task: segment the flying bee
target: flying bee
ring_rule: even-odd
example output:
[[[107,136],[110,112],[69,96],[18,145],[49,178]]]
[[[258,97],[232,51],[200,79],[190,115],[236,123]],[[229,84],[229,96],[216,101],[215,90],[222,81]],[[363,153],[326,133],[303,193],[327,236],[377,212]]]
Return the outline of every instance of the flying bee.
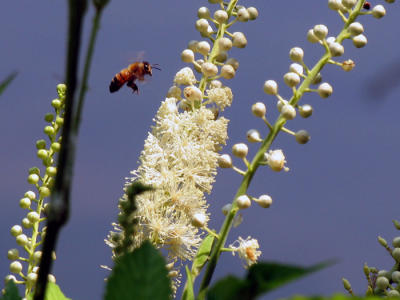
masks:
[[[152,69],[162,70],[158,66],[158,64],[151,65],[148,61],[141,62],[135,62],[131,64],[126,68],[121,70],[120,72],[116,74],[110,84],[109,89],[111,93],[118,91],[126,82],[128,87],[132,88],[133,93],[138,93],[139,90],[135,82],[136,80],[143,81],[146,74],[152,76]]]

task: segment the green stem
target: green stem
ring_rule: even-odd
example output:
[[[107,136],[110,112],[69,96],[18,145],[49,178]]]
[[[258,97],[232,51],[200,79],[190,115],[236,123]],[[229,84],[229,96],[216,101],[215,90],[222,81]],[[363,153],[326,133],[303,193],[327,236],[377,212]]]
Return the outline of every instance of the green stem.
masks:
[[[281,116],[279,116],[266,138],[262,143],[257,153],[253,159],[235,195],[231,210],[226,217],[219,233],[220,238],[213,246],[200,288],[198,299],[204,299],[213,274],[222,250],[223,249],[228,235],[232,226],[236,214],[239,210],[235,201],[237,197],[246,193],[252,178],[260,165],[265,153],[266,153],[286,122],[286,120]],[[294,106],[298,103],[304,93],[308,90],[310,85],[316,76],[328,62],[332,57],[329,49],[308,73],[307,77],[293,95],[290,100],[289,103]],[[348,18],[342,30],[336,39],[340,44],[346,37],[348,39],[347,28],[358,16],[364,2],[364,0],[359,0],[356,6]]]

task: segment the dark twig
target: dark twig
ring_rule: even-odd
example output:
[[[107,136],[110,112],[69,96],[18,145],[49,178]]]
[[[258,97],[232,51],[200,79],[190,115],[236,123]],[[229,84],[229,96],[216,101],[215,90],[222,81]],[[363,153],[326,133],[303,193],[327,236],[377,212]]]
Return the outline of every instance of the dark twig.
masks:
[[[74,98],[77,82],[77,76],[81,36],[83,21],[87,6],[87,0],[69,0],[69,22],[67,52],[66,71],[66,83],[67,87],[65,113],[64,118],[64,126],[62,132],[62,138],[61,149],[58,161],[55,183],[52,193],[50,205],[50,211],[48,217],[46,235],[44,242],[37,283],[35,293],[34,300],[43,300],[47,284],[47,278],[51,268],[52,263],[52,259],[51,255],[55,248],[59,232],[62,226],[67,222],[69,214],[69,200],[76,140],[76,134],[70,130],[73,124],[74,102]]]

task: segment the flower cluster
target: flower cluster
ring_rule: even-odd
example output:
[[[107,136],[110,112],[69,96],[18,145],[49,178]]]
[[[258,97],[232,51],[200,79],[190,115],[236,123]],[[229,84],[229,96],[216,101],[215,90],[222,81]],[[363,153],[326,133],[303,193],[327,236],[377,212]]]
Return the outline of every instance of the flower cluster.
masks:
[[[218,114],[231,104],[233,97],[231,89],[220,81],[234,78],[239,65],[236,59],[228,57],[228,51],[233,47],[244,48],[247,43],[245,35],[241,32],[230,33],[228,30],[236,21],[243,22],[256,19],[258,13],[255,8],[245,8],[236,4],[238,0],[233,0],[228,3],[220,1],[209,1],[219,5],[212,18],[209,8],[201,7],[198,11],[197,29],[206,40],[189,42],[188,48],[182,51],[181,57],[184,62],[192,64],[195,71],[202,77],[198,81],[191,67],[185,67],[176,73],[174,80],[174,85],[170,88],[155,117],[155,124],[149,134],[140,157],[140,166],[133,173],[133,177],[127,179],[126,187],[136,180],[155,188],[136,197],[137,210],[133,214],[138,224],[134,239],[133,248],[139,247],[144,240],[150,240],[156,247],[168,250],[170,276],[176,278],[179,274],[179,269],[173,269],[173,263],[193,259],[202,239],[200,228],[208,231],[207,225],[209,217],[207,211],[208,204],[205,199],[205,193],[211,193],[219,157],[218,152],[226,142],[228,120]],[[112,247],[116,247],[117,241],[125,234],[119,224],[113,224],[114,230],[105,242]],[[121,201],[127,200],[126,192]],[[202,58],[196,59],[196,54]]]
[[[42,243],[46,230],[45,226],[41,228],[41,223],[46,219],[45,217],[49,204],[45,203],[45,199],[49,197],[54,183],[54,179],[57,171],[54,165],[54,155],[60,151],[61,136],[59,134],[64,121],[63,117],[65,104],[66,88],[64,84],[57,85],[58,98],[51,101],[52,105],[56,114],[50,113],[45,115],[45,121],[49,124],[44,127],[44,132],[47,136],[50,142],[49,146],[46,145],[46,141],[41,139],[36,142],[37,154],[45,168],[45,174],[41,176],[40,168],[36,167],[31,168],[27,179],[28,183],[32,184],[36,192],[32,190],[27,191],[20,200],[19,204],[22,209],[27,210],[26,216],[21,220],[21,225],[17,224],[12,227],[10,232],[16,239],[16,243],[22,248],[25,255],[21,255],[20,250],[16,248],[10,249],[7,255],[8,259],[12,261],[10,264],[10,272],[14,274],[19,275],[20,279],[11,274],[6,276],[6,281],[11,280],[17,283],[26,285],[25,295],[32,291],[38,275],[38,266],[42,252],[35,249]],[[55,283],[55,277],[49,274],[49,280]],[[23,273],[23,264],[27,264],[27,270]],[[30,237],[23,230],[31,232]]]
[[[393,238],[392,243],[393,248],[390,247],[385,239],[381,237],[378,237],[378,241],[385,249],[394,260],[394,266],[388,271],[383,269],[379,270],[374,267],[370,267],[365,263],[363,270],[367,280],[368,284],[367,288],[366,295],[373,295],[391,297],[400,297],[400,236],[396,236],[398,237]],[[344,287],[349,293],[353,295],[353,291],[349,282],[346,278],[342,279]],[[393,222],[396,229],[400,231],[400,222],[394,220]]]

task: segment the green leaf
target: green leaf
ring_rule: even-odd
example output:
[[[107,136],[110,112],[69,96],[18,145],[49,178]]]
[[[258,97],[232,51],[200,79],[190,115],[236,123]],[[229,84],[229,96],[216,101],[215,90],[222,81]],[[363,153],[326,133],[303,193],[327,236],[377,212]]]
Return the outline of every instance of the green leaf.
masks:
[[[193,287],[193,281],[192,274],[187,265],[186,264],[185,269],[187,277],[186,284],[184,292],[182,296],[182,299],[189,300],[193,300],[195,299]]]
[[[3,81],[0,82],[0,95],[1,95],[9,84],[13,81],[17,74],[17,72],[14,72],[12,73],[6,77]]]
[[[286,299],[287,300],[380,300],[384,299],[382,297],[374,296],[363,297],[351,296],[344,294],[336,294],[330,297],[322,296],[309,296],[311,297],[303,296],[299,296],[299,295]],[[384,298],[387,299],[400,299],[398,298]]]
[[[145,241],[140,248],[136,249],[132,253],[127,253],[118,258],[111,274],[107,281],[106,290],[104,300],[110,300],[148,299],[157,300],[170,300],[172,296],[171,285],[166,266],[165,260],[149,241]]]
[[[22,299],[19,295],[18,289],[16,285],[13,280],[9,280],[6,284],[5,289],[5,293],[0,299],[1,300],[20,300]],[[1,292],[0,295],[1,297]]]
[[[211,235],[207,235],[203,241],[202,242],[198,250],[198,252],[193,262],[192,269],[192,275],[197,276],[206,262],[210,254],[215,237]]]
[[[47,283],[45,298],[43,299],[48,300],[71,300],[71,298],[67,298],[62,292],[60,288],[57,284],[50,282]],[[29,294],[27,298],[28,300],[32,300],[34,296],[33,293]]]
[[[254,299],[262,294],[266,293],[296,279],[303,277],[309,274],[327,267],[333,264],[333,261],[328,261],[308,267],[302,267],[293,265],[281,264],[273,262],[261,262],[250,267],[246,276],[243,280],[233,276],[229,276],[217,282],[209,291],[207,295],[207,299],[229,300],[239,299]]]

